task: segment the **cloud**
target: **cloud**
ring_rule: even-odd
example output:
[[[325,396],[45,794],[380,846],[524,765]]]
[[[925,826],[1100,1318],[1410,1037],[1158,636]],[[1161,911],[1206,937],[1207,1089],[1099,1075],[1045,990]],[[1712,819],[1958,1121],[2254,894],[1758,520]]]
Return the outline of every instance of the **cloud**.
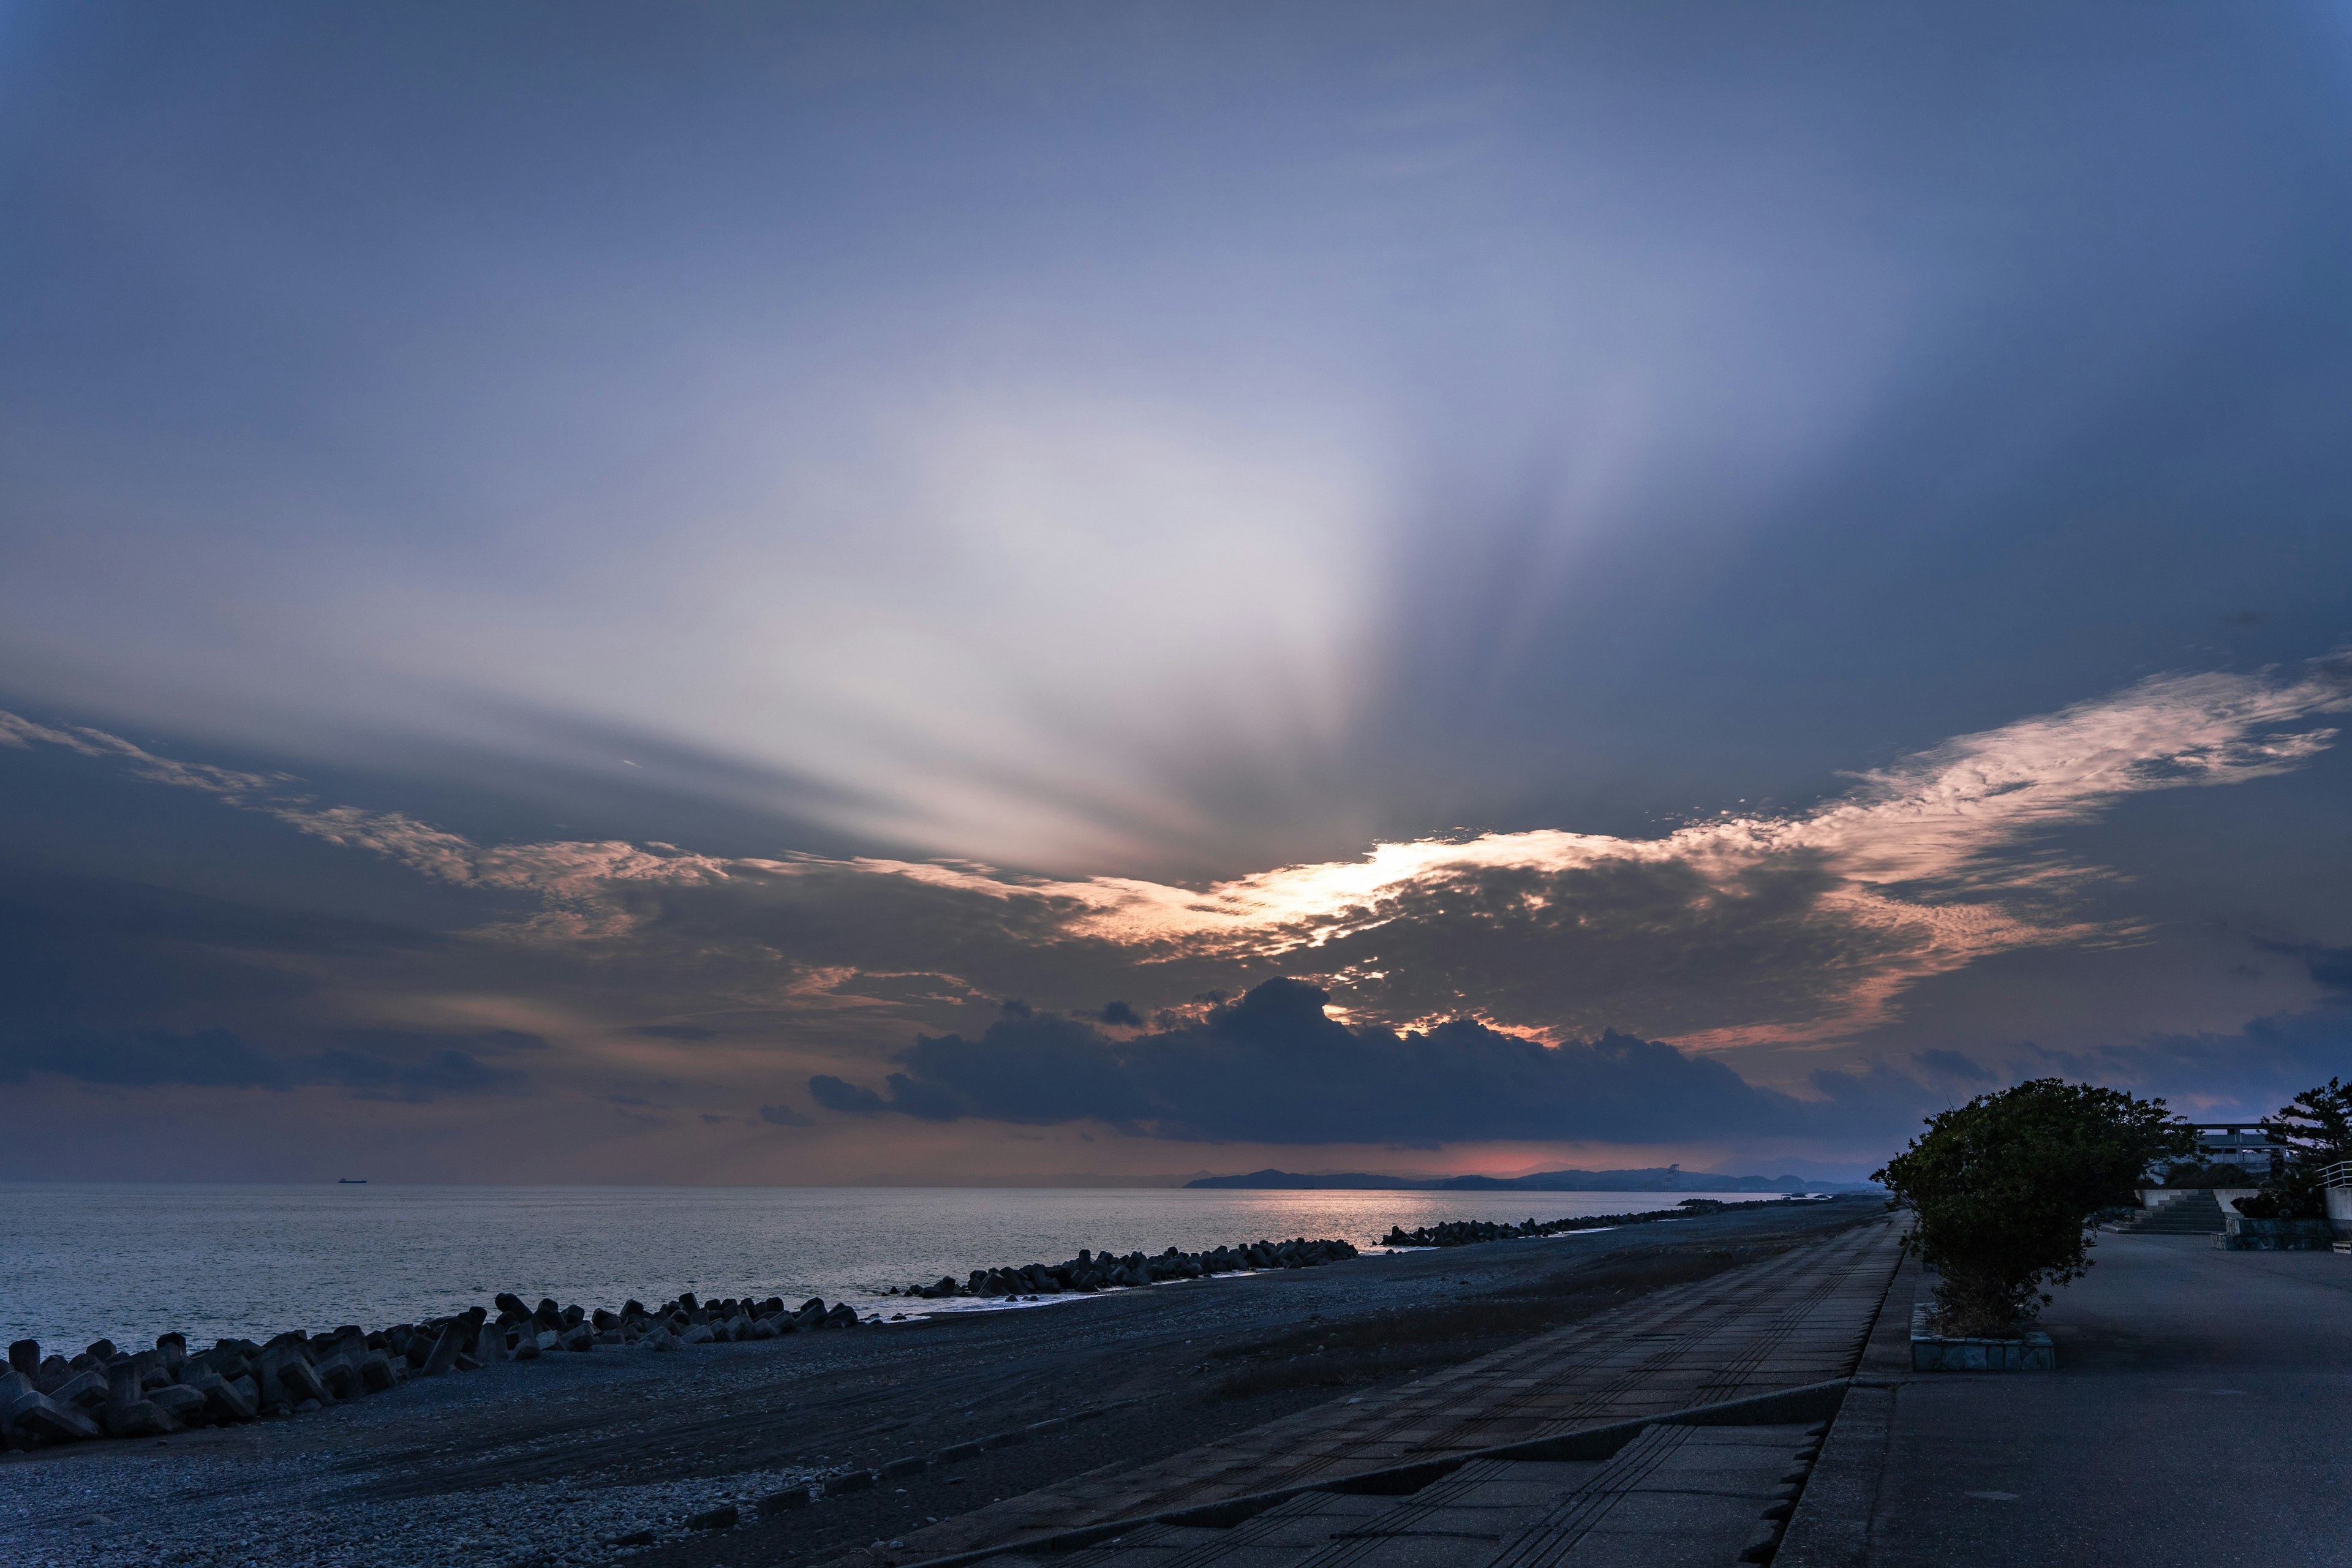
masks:
[[[2028,1044],[2018,1050],[2020,1065],[2036,1074],[2053,1072],[2088,1081],[2109,1083],[2170,1097],[2183,1114],[2240,1115],[2272,1111],[2298,1091],[2344,1073],[2352,1057],[2352,1006],[2332,998],[2318,1008],[2259,1016],[2237,1031],[2162,1034],[2078,1050],[2056,1050]]]
[[[1990,1083],[1998,1081],[1999,1075],[1962,1052],[1948,1048],[1927,1050],[1916,1053],[1913,1058],[1918,1065],[1933,1073],[1971,1083]]]
[[[292,1065],[260,1051],[225,1028],[189,1032],[66,1030],[39,1034],[19,1029],[0,1039],[0,1081],[23,1083],[34,1073],[46,1073],[87,1083],[122,1087],[166,1085],[290,1088],[301,1080]]]
[[[882,1098],[870,1089],[849,1084],[836,1076],[821,1074],[811,1077],[808,1085],[809,1090],[819,1105],[826,1109],[849,1114],[872,1115],[880,1113],[886,1107]]]
[[[2275,943],[2265,943],[2273,951],[2290,953],[2303,960],[2313,982],[2330,992],[2352,994],[2352,947],[2329,947],[2307,944],[2299,946]]]
[[[2033,947],[2126,943],[2145,934],[2129,923],[2091,924],[2068,914],[2069,897],[2102,873],[2052,851],[2047,836],[2136,794],[2245,783],[2300,766],[2333,743],[2336,731],[2310,721],[2352,707],[2352,665],[2338,658],[2284,679],[2214,674],[2155,678],[2111,696],[1943,744],[1856,779],[1844,794],[1808,811],[1776,816],[1728,814],[1648,840],[1540,829],[1380,844],[1360,859],[1283,868],[1194,889],[1107,876],[1080,881],[1022,880],[960,863],[804,862],[779,870],[800,880],[891,877],[963,905],[966,935],[1018,921],[1029,941],[1075,958],[1090,943],[1141,970],[1208,963],[1269,963],[1323,980],[1352,1012],[1422,1025],[1468,1013],[1499,1026],[1598,1031],[1628,1021],[1698,1047],[1842,1039],[1887,1022],[1910,986],[1995,954]]]
[[[1083,1021],[1045,1015],[998,1020],[977,1039],[925,1037],[899,1055],[885,1096],[828,1079],[819,1099],[870,1115],[887,1110],[933,1121],[971,1118],[1034,1126],[1096,1120],[1156,1138],[1300,1144],[1380,1142],[1421,1145],[1482,1140],[1634,1142],[1809,1131],[1832,1108],[1849,1128],[1859,1110],[1875,1121],[1909,1120],[1927,1096],[1902,1075],[1816,1074],[1819,1103],[1753,1087],[1720,1062],[1620,1034],[1553,1047],[1462,1019],[1423,1032],[1349,1026],[1328,1016],[1327,992],[1295,979],[1274,979],[1185,1028],[1120,1040]]]
[[[359,1099],[424,1102],[445,1096],[511,1092],[524,1086],[528,1076],[517,1069],[485,1063],[478,1053],[514,1047],[478,1037],[408,1036],[394,1039],[373,1037],[312,1053],[278,1054],[264,1051],[230,1031],[103,1030],[69,1027],[40,1030],[19,1027],[0,1036],[0,1082],[22,1083],[37,1073],[107,1087],[192,1087],[288,1089],[314,1085],[340,1086]]]
[[[380,1054],[435,1050],[457,1044],[485,1052],[548,1050],[550,1043],[539,1034],[499,1027],[455,1037],[446,1032],[369,1027],[338,1030],[338,1039],[346,1046]]]
[[[338,1082],[351,1088],[355,1098],[424,1102],[448,1094],[510,1093],[524,1087],[527,1076],[520,1070],[486,1064],[466,1050],[451,1047],[436,1050],[421,1058],[404,1062],[352,1052],[330,1052],[319,1058],[316,1068],[298,1060],[295,1071],[310,1073],[310,1081]]]
[[[58,746],[87,757],[116,759],[127,763],[135,775],[153,782],[234,797],[256,795],[291,780],[290,775],[264,775],[159,757],[121,737],[99,730],[77,726],[48,727],[0,710],[0,744],[26,750],[35,743]]]
[[[771,1009],[849,1013],[967,1000],[975,990],[1034,996],[1147,983],[1168,997],[1273,971],[1315,978],[1351,1016],[1424,1030],[1467,1016],[1497,1029],[1667,1035],[1689,1048],[1839,1041],[1887,1023],[1916,983],[2021,948],[2129,943],[2146,933],[2128,922],[2089,923],[2070,913],[2073,897],[2101,872],[2057,854],[2049,836],[2137,794],[2243,783],[2302,766],[2336,741],[2316,719],[2352,708],[2352,661],[2337,657],[2286,676],[2177,675],[1948,742],[1855,777],[1845,792],[1805,811],[1722,815],[1650,839],[1542,829],[1381,842],[1359,858],[1277,868],[1193,888],[1113,875],[1059,880],[1013,876],[966,861],[723,857],[613,840],[484,846],[397,812],[370,812],[281,795],[260,774],[187,770],[101,733],[9,721],[9,744],[52,744],[127,760],[146,777],[208,791],[324,841],[391,858],[438,881],[535,900],[536,911],[478,927],[471,935],[546,950],[669,952],[709,983],[738,987]],[[1005,1001],[1007,1022],[1029,1004]]]
[[[116,879],[48,874],[11,864],[0,884],[0,947],[18,961],[0,967],[0,1012],[39,1013],[94,1001],[115,1005],[187,986],[242,1004],[305,988],[307,970],[369,956],[401,955],[412,961],[448,953],[457,945],[437,935],[404,927],[302,910],[272,909]]]
[[[1125,1001],[1114,1001],[1104,1006],[1097,1016],[1099,1021],[1107,1026],[1123,1027],[1142,1027],[1142,1020],[1132,1007]]]
[[[891,1109],[924,1121],[943,1122],[960,1120],[965,1114],[961,1098],[949,1087],[898,1073],[891,1073],[886,1080],[889,1090],[888,1103]]]
[[[811,1119],[789,1106],[762,1104],[758,1109],[758,1115],[761,1121],[775,1126],[802,1127],[813,1125]]]
[[[687,1042],[707,1041],[717,1037],[717,1031],[694,1026],[668,1025],[649,1025],[632,1027],[627,1032],[635,1037]]]
[[[375,813],[347,806],[316,808],[299,802],[273,800],[257,807],[295,828],[328,842],[384,856],[438,880],[491,890],[526,893],[539,900],[541,911],[522,921],[484,927],[484,934],[533,940],[578,941],[624,936],[639,919],[628,906],[630,894],[638,888],[659,884],[691,886],[723,880],[730,874],[727,862],[655,843],[641,847],[620,841],[562,842],[485,847],[417,821],[401,812]]]

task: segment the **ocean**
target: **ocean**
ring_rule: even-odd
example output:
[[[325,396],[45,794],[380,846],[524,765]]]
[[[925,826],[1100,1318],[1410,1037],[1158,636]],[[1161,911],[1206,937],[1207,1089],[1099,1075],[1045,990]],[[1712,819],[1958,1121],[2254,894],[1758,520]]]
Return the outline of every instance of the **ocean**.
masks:
[[[632,1296],[652,1305],[689,1289],[702,1295],[843,1299],[862,1309],[882,1305],[881,1291],[992,1265],[1062,1261],[1082,1247],[1122,1253],[1269,1239],[1340,1237],[1368,1247],[1390,1228],[1454,1219],[1519,1220],[1669,1208],[1689,1195],[1751,1203],[1773,1194],[1660,1193],[1425,1193],[1140,1189],[477,1187],[371,1184],[318,1186],[0,1184],[7,1232],[0,1244],[0,1341],[32,1337],[68,1354],[100,1336],[134,1347],[177,1329],[194,1344],[353,1323],[373,1328],[488,1304],[496,1291],[614,1309]]]

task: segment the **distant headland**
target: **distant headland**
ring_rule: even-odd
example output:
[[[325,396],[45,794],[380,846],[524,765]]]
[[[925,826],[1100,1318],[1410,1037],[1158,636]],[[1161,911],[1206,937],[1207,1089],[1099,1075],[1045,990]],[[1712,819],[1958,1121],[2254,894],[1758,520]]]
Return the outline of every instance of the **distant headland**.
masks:
[[[1411,1177],[1357,1173],[1306,1174],[1266,1169],[1245,1174],[1205,1177],[1185,1183],[1186,1188],[1408,1191],[1652,1192],[1860,1192],[1878,1190],[1865,1184],[1808,1181],[1793,1176],[1741,1176],[1690,1172],[1670,1167],[1603,1171],[1563,1170],[1505,1178],[1472,1174],[1450,1177]]]

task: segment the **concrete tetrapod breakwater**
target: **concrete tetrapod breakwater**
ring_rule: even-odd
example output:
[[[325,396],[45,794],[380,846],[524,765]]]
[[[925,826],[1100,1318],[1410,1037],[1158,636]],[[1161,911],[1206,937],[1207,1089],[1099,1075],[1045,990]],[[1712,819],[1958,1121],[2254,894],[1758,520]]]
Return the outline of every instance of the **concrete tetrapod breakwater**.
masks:
[[[1571,1216],[1544,1223],[1531,1218],[1520,1223],[1472,1220],[1444,1222],[1407,1231],[1394,1226],[1381,1244],[1390,1247],[1447,1247],[1612,1228],[1717,1213],[1735,1205],[1716,1199],[1685,1199],[1675,1208],[1610,1215]]]
[[[0,1447],[28,1448],[102,1438],[152,1437],[184,1429],[299,1414],[388,1391],[413,1378],[477,1370],[486,1363],[625,1345],[663,1352],[687,1345],[856,1327],[861,1321],[853,1308],[814,1298],[791,1310],[781,1298],[704,1302],[688,1292],[652,1311],[632,1300],[617,1312],[541,1301],[534,1309],[511,1293],[496,1297],[497,1319],[483,1309],[371,1331],[352,1324],[314,1334],[290,1330],[261,1343],[232,1337],[191,1355],[183,1334],[166,1332],[151,1350],[126,1352],[101,1338],[71,1357],[44,1353],[37,1341],[21,1340],[10,1345],[8,1371],[0,1374]]]
[[[261,1343],[232,1337],[192,1356],[182,1333],[165,1333],[150,1351],[127,1352],[101,1338],[71,1357],[44,1353],[37,1341],[16,1341],[0,1381],[0,1447],[35,1447],[110,1437],[151,1437],[185,1429],[299,1414],[394,1389],[412,1377],[475,1370],[486,1363],[631,1346],[655,1352],[859,1327],[864,1320],[850,1305],[813,1297],[792,1308],[782,1297],[707,1300],[684,1292],[651,1310],[633,1299],[614,1311],[499,1294],[492,1308],[372,1331],[352,1324],[318,1333],[290,1330]],[[964,1283],[949,1278],[903,1292],[921,1300],[956,1296],[1003,1299],[1092,1292],[1224,1273],[1312,1267],[1358,1256],[1347,1241],[1296,1239],[1185,1253],[1172,1247],[1157,1256],[1097,1254],[1087,1248],[1066,1262],[974,1270]]]
[[[974,1269],[962,1283],[947,1275],[929,1285],[916,1285],[887,1293],[925,1299],[960,1297],[1017,1299],[1125,1288],[1229,1273],[1314,1267],[1358,1257],[1358,1248],[1345,1240],[1297,1238],[1281,1242],[1258,1241],[1189,1254],[1172,1247],[1153,1257],[1137,1251],[1123,1257],[1085,1249],[1063,1263]]]
[[[477,1308],[464,1314],[370,1333],[353,1325],[314,1335],[293,1330],[264,1343],[228,1338],[192,1356],[181,1333],[165,1333],[151,1350],[129,1352],[101,1338],[70,1358],[43,1354],[37,1341],[19,1341],[10,1346],[8,1372],[0,1375],[0,1441],[8,1447],[32,1447],[105,1437],[155,1437],[187,1427],[233,1424],[312,1409],[389,1390],[408,1378],[476,1369],[486,1313]]]

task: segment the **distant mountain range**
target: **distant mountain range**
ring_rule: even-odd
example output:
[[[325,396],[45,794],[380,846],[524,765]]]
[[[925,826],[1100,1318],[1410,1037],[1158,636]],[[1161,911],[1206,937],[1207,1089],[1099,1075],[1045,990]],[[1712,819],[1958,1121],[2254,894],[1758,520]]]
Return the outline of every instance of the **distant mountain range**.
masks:
[[[1795,1176],[1738,1176],[1690,1172],[1673,1167],[1604,1171],[1564,1170],[1508,1178],[1473,1175],[1418,1178],[1353,1173],[1308,1175],[1271,1169],[1238,1175],[1204,1177],[1185,1183],[1187,1188],[1435,1191],[1679,1192],[1860,1192],[1878,1190],[1865,1184],[1807,1181]]]

